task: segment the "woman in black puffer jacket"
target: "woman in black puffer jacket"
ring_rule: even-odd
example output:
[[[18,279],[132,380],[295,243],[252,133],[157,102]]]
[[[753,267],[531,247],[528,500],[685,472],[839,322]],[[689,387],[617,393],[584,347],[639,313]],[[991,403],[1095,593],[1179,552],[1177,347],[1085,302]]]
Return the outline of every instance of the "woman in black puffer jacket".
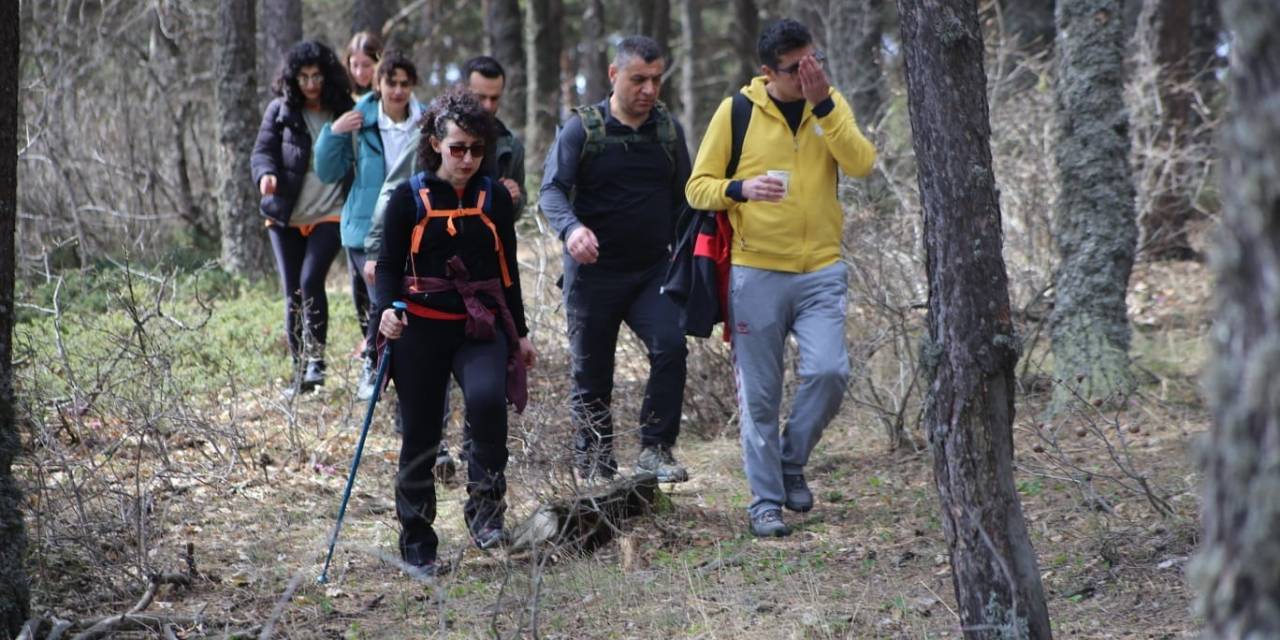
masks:
[[[347,74],[333,50],[316,41],[304,41],[292,47],[272,87],[277,95],[267,108],[256,141],[251,161],[253,177],[262,195],[260,210],[265,219],[285,297],[286,331],[295,371],[292,393],[309,391],[324,381],[328,310],[324,285],[327,272],[340,247],[339,221],[350,178],[336,184],[324,184],[311,171],[313,142],[325,124],[353,107]]]

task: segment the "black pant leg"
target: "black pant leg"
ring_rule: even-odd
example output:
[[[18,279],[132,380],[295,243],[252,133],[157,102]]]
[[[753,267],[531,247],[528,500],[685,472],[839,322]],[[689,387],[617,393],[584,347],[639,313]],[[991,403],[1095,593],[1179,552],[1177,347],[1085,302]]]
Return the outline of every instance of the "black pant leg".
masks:
[[[352,299],[356,317],[360,327],[361,335],[368,335],[370,322],[370,302],[369,289],[363,275],[363,271],[368,258],[362,249],[346,248],[347,263],[350,274],[350,282],[352,290]]]
[[[572,361],[573,382],[571,401],[576,436],[575,448],[582,453],[599,443],[610,444],[613,436],[611,404],[617,338],[627,303],[628,288],[623,277],[585,265],[579,265],[570,256],[565,256],[564,301]]]
[[[269,225],[267,230],[275,259],[276,266],[285,300],[285,328],[291,354],[297,361],[301,356],[301,324],[299,314],[302,305],[301,274],[306,251],[306,241],[297,229],[275,225]]]
[[[484,342],[469,340],[460,347],[453,358],[453,371],[464,396],[466,433],[471,438],[462,453],[467,459],[467,500],[464,512],[470,530],[475,533],[487,526],[502,527],[505,508],[504,498],[506,490],[505,471],[509,455],[507,446],[508,420],[506,393],[506,363],[509,350],[504,333],[500,329],[493,340]]]
[[[305,329],[313,345],[322,350],[327,341],[328,304],[325,283],[328,271],[334,260],[340,247],[339,223],[319,223],[306,238],[306,250],[301,273],[301,283],[305,324]]]
[[[679,433],[687,369],[687,348],[684,332],[679,323],[679,308],[669,297],[662,295],[660,289],[665,273],[665,264],[660,264],[646,274],[627,312],[626,323],[647,348],[650,370],[640,414],[641,446],[673,446]]]

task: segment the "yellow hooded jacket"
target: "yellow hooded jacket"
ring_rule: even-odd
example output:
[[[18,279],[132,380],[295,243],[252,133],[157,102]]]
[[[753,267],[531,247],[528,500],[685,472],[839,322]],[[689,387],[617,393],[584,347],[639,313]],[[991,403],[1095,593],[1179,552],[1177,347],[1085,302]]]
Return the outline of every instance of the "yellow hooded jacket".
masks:
[[[727,210],[733,230],[732,264],[800,274],[815,271],[835,263],[840,257],[843,209],[837,197],[837,167],[852,177],[865,177],[872,169],[876,155],[875,149],[859,130],[852,109],[838,91],[829,91],[835,107],[822,118],[812,113],[812,105],[806,104],[800,127],[794,136],[784,117],[767,94],[764,76],[759,76],[740,91],[753,102],[753,113],[745,135],[739,164],[734,176],[723,176],[731,151],[731,98],[724,99],[709,123],[685,190],[690,207],[705,210]],[[788,193],[781,202],[737,201],[725,194],[731,180],[743,180],[764,174],[770,170],[790,171]]]

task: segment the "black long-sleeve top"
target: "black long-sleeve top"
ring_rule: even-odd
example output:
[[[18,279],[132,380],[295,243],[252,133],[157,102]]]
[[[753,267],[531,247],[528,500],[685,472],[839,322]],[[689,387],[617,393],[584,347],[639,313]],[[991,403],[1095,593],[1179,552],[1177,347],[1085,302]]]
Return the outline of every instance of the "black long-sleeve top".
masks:
[[[492,232],[477,215],[453,219],[457,235],[449,236],[446,218],[433,218],[427,224],[418,253],[411,257],[418,277],[446,278],[445,263],[456,254],[468,268],[470,281],[478,281],[503,277]],[[394,301],[403,299],[403,276],[415,274],[408,261],[413,228],[421,217],[410,184],[407,180],[392,192],[385,211],[385,234],[375,273],[376,298],[383,303],[379,313]],[[504,289],[505,299],[520,337],[528,335],[516,256],[516,236],[514,230],[514,205],[506,188],[495,182],[489,193],[491,201],[487,214],[499,233],[512,283]],[[425,182],[431,193],[433,210],[459,209],[459,197],[452,185],[428,173]],[[436,310],[453,313],[466,313],[461,296],[455,291],[427,294],[425,304]],[[461,198],[466,207],[474,206],[483,184],[478,174],[468,184]]]

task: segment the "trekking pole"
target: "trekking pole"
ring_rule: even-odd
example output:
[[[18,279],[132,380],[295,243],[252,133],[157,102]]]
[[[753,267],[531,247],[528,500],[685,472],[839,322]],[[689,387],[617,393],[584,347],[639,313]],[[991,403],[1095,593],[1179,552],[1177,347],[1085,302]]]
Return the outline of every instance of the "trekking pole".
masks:
[[[381,394],[391,355],[391,341],[388,341],[378,367],[373,392],[370,398],[350,469],[335,526],[329,542],[328,552],[321,575],[316,580],[322,585],[328,582],[327,574],[342,525],[362,455],[363,449],[377,403]],[[397,301],[392,304],[397,316],[402,318],[407,307],[403,302]]]

